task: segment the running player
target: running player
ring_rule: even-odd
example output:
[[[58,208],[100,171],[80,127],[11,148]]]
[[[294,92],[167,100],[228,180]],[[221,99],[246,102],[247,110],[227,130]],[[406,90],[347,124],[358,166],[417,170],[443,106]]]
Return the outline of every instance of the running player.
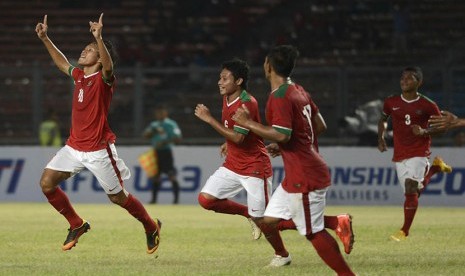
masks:
[[[353,245],[355,241],[355,236],[352,227],[352,215],[345,213],[335,216],[324,216],[324,226],[329,229],[334,230],[344,246],[344,250],[346,254],[350,254],[353,248]],[[311,104],[311,120],[315,135],[313,143],[316,151],[319,151],[317,137],[322,133],[328,129],[325,121],[319,110],[318,106],[312,101]],[[278,223],[277,228],[279,230],[297,230],[295,223],[290,219],[288,220],[282,220]],[[281,156],[278,143],[272,143],[267,145],[267,149],[272,157]]]
[[[98,180],[111,202],[119,205],[125,209],[134,217],[142,223],[145,229],[147,242],[147,253],[154,253],[159,245],[161,221],[151,218],[140,201],[126,191],[123,186],[123,181],[130,177],[130,171],[119,157],[114,144],[116,137],[110,128],[107,119],[109,107],[114,90],[115,77],[113,73],[113,66],[114,50],[112,44],[102,39],[103,19],[103,12],[97,22],[89,22],[90,31],[95,41],[87,45],[81,53],[77,63],[82,69],[72,66],[64,55],[53,43],[47,35],[48,26],[46,14],[42,22],[36,25],[36,31],[37,35],[44,45],[58,69],[73,78],[75,85],[73,95],[71,124],[70,135],[64,147],[60,149],[47,165],[41,177],[40,184],[42,191],[52,206],[67,219],[70,225],[62,250],[71,250],[76,244],[80,236],[90,230],[90,224],[76,213],[67,196],[58,184],[85,169],[91,171]]]
[[[388,97],[384,102],[383,113],[378,124],[378,148],[381,153],[387,150],[387,145],[385,139],[385,135],[388,119],[391,118],[392,122],[394,145],[394,152],[392,160],[395,163],[397,175],[405,193],[404,210],[404,223],[401,229],[389,237],[395,241],[401,241],[406,239],[408,235],[415,215],[418,207],[418,200],[419,196],[428,183],[432,175],[439,172],[450,172],[453,170],[439,157],[435,157],[431,167],[428,160],[430,155],[431,135],[440,133],[441,130],[428,129],[428,119],[433,115],[440,115],[440,111],[437,104],[418,92],[423,80],[422,70],[418,67],[407,67],[402,72],[400,80],[401,94]]]
[[[266,107],[266,116],[269,126],[264,125],[251,119],[248,107],[244,105],[236,111],[233,120],[237,123],[247,128],[252,132],[264,138],[278,143],[284,164],[285,177],[274,193],[266,209],[264,222],[273,227],[283,219],[292,219],[296,225],[298,232],[309,240],[325,263],[339,275],[354,275],[350,268],[343,258],[336,241],[324,228],[325,195],[330,183],[330,177],[329,170],[325,162],[313,144],[315,134],[312,123],[311,99],[309,94],[300,86],[292,82],[290,78],[299,53],[295,47],[288,45],[282,45],[273,47],[265,58],[264,67],[265,75],[271,86],[271,90]],[[270,266],[282,266],[290,264],[292,257],[276,255],[271,261]]]
[[[247,106],[251,111],[253,120],[260,121],[258,104],[255,98],[246,91],[249,77],[249,67],[246,62],[239,59],[234,59],[223,63],[218,84],[220,93],[223,97],[222,124],[213,118],[206,106],[202,104],[198,104],[195,109],[195,115],[210,125],[219,133],[226,138],[226,143],[221,146],[221,154],[226,156],[225,162],[207,181],[198,197],[199,204],[206,209],[221,213],[241,215],[247,218],[251,224],[253,239],[259,239],[262,231],[274,250],[275,254],[289,256],[284,246],[279,231],[262,223],[264,212],[272,191],[272,170],[270,161],[262,138],[251,132],[245,127],[234,122],[231,118],[237,109],[243,105]],[[229,199],[245,189],[247,193],[247,206],[240,204]]]

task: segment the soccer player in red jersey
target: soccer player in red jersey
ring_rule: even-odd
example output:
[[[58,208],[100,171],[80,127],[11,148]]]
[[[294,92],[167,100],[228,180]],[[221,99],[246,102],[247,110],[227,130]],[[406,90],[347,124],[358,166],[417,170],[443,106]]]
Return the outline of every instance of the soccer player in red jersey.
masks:
[[[423,80],[423,75],[420,67],[407,67],[402,72],[400,80],[401,94],[388,97],[384,102],[383,113],[378,124],[378,149],[382,152],[387,151],[387,145],[385,139],[385,134],[387,126],[387,120],[391,118],[393,131],[394,151],[392,161],[395,162],[396,170],[399,181],[405,193],[404,212],[404,223],[401,229],[390,237],[395,241],[401,241],[406,239],[409,233],[418,205],[418,198],[420,194],[429,182],[432,175],[439,172],[450,172],[452,169],[440,157],[436,157],[431,167],[428,160],[430,155],[431,135],[440,133],[441,131],[428,128],[428,119],[433,115],[440,115],[440,111],[437,105],[432,101],[417,91]]]
[[[350,254],[352,250],[355,239],[354,233],[352,229],[352,215],[346,213],[335,216],[324,215],[324,226],[329,229],[334,230],[336,234],[344,245],[344,250],[346,254]],[[315,135],[313,142],[314,148],[318,151],[318,146],[317,137],[322,133],[328,129],[325,121],[319,110],[318,106],[311,100],[311,108],[312,112],[311,116],[312,120],[312,124]],[[296,226],[292,219],[282,220],[277,224],[277,229],[281,231],[284,230],[297,230]],[[281,156],[278,143],[272,143],[267,145],[267,149],[272,157]]]
[[[252,132],[264,138],[278,143],[284,164],[285,177],[274,193],[266,209],[264,222],[274,227],[283,219],[292,219],[296,225],[298,232],[309,240],[325,263],[339,275],[355,275],[343,258],[336,241],[324,228],[325,195],[330,184],[330,177],[329,170],[325,162],[313,144],[315,133],[312,122],[312,100],[304,88],[292,82],[290,78],[299,53],[295,47],[288,45],[280,45],[271,49],[265,59],[264,66],[265,75],[271,86],[272,91],[269,96],[266,108],[266,116],[269,126],[264,125],[251,119],[249,109],[244,105],[238,109],[233,117],[235,122],[247,128]],[[271,266],[282,266],[291,263],[291,257],[275,256],[270,263]]]
[[[87,45],[81,53],[77,63],[82,69],[72,66],[67,59],[48,37],[47,15],[44,16],[43,22],[36,25],[36,31],[37,35],[44,45],[58,69],[73,78],[75,86],[73,94],[71,126],[70,135],[64,147],[60,149],[47,165],[41,177],[40,184],[42,191],[52,206],[67,219],[70,225],[68,235],[61,250],[69,250],[76,245],[80,236],[90,229],[90,224],[76,213],[67,196],[58,184],[85,169],[91,171],[98,180],[111,202],[119,205],[125,209],[134,217],[142,223],[145,229],[147,242],[147,253],[152,254],[158,249],[161,223],[158,219],[152,219],[140,201],[126,191],[123,186],[123,180],[130,178],[130,171],[119,157],[114,144],[116,137],[110,128],[107,119],[110,104],[114,91],[115,77],[113,73],[113,66],[114,50],[112,44],[102,39],[103,19],[103,12],[97,22],[89,22],[90,31],[95,41]]]
[[[248,128],[234,122],[232,118],[238,108],[243,105],[247,106],[251,113],[252,120],[260,122],[260,118],[258,104],[255,98],[246,91],[249,77],[249,67],[246,62],[239,59],[234,59],[223,63],[218,84],[220,93],[223,97],[222,124],[213,118],[208,108],[202,104],[198,104],[195,109],[195,115],[202,120],[210,125],[219,133],[226,138],[226,143],[221,146],[221,154],[226,156],[225,162],[207,181],[198,197],[199,204],[205,209],[227,214],[241,215],[249,219],[252,226],[254,239],[258,239],[262,231],[274,250],[276,255],[286,256],[290,255],[285,248],[278,230],[262,223],[265,209],[271,195],[272,187],[272,170],[270,161],[262,138],[254,133],[250,132]],[[229,199],[245,189],[247,193],[247,206],[240,204]]]

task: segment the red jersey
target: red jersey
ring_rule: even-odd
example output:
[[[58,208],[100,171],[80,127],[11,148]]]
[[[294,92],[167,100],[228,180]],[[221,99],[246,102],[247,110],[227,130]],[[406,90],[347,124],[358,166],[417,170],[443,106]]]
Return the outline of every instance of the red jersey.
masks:
[[[236,110],[244,104],[250,112],[251,119],[258,122],[261,122],[259,113],[258,104],[255,98],[244,90],[237,99],[230,103],[227,102],[227,97],[223,97],[222,119],[224,126],[235,131],[245,135],[244,141],[240,144],[227,140],[227,154],[223,166],[238,174],[263,178],[264,177],[270,177],[272,173],[271,163],[262,138],[242,126],[236,124],[232,117],[235,114]]]
[[[437,105],[431,100],[423,95],[419,94],[417,98],[413,100],[407,101],[400,95],[391,96],[385,99],[384,103],[383,112],[386,116],[390,116],[392,121],[394,144],[394,148],[393,161],[395,162],[414,157],[426,157],[430,155],[431,136],[417,136],[413,133],[412,128],[413,125],[418,125],[424,129],[428,128],[428,120],[431,115],[440,115],[440,111]]]
[[[269,124],[278,131],[290,136],[290,140],[286,143],[278,143],[279,145],[284,164],[285,176],[282,183],[282,187],[288,192],[293,193],[307,193],[311,191],[318,190],[330,186],[330,174],[327,165],[315,147],[315,137],[312,124],[312,116],[317,113],[313,110],[316,106],[313,102],[310,96],[301,86],[294,84],[283,84],[269,96],[266,108],[266,117]]]
[[[83,70],[75,67],[70,67],[70,74],[74,81],[75,86],[73,94],[72,111],[70,134],[66,144],[77,150],[86,152],[99,150],[105,148],[107,144],[115,141],[116,137],[110,128],[107,119],[108,114],[113,92],[113,86],[111,83],[115,80],[113,75],[110,83],[106,83],[103,78],[101,71],[95,73],[85,77]]]

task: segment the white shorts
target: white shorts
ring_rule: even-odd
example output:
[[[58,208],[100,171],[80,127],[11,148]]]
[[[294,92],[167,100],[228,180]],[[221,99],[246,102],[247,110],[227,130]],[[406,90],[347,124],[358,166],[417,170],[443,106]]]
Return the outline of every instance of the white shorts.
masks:
[[[123,180],[130,179],[130,172],[123,160],[119,159],[114,144],[108,144],[106,149],[90,152],[84,152],[76,150],[67,145],[60,149],[52,159],[45,167],[56,171],[70,172],[72,177],[84,169],[88,169],[97,179],[102,188],[104,189],[107,194],[115,194],[123,190]]]
[[[410,179],[414,180],[418,182],[418,190],[423,188],[423,182],[425,174],[428,172],[430,165],[427,157],[412,157],[414,158],[405,159],[399,162],[395,162],[396,170],[399,182],[405,193],[405,183],[406,179]]]
[[[224,167],[219,167],[208,179],[201,191],[203,193],[209,194],[219,199],[232,198],[244,189],[247,191],[247,203],[249,215],[253,217],[263,217],[264,213],[272,191],[272,176],[265,179],[249,176],[240,175]]]
[[[308,235],[322,231],[324,228],[324,220],[325,198],[328,188],[313,191],[309,193],[289,193],[282,188],[280,184],[274,192],[265,212],[265,216],[268,217],[281,218],[287,220],[292,219],[301,235]]]

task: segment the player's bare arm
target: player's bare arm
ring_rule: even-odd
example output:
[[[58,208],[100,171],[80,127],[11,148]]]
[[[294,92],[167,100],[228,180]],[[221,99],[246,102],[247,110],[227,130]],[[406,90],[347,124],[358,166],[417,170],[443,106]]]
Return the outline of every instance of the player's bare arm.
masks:
[[[227,155],[227,143],[223,143],[220,147],[220,156],[222,157],[226,157]]]
[[[113,62],[109,53],[104,43],[102,38],[103,20],[103,13],[101,13],[98,22],[89,21],[90,31],[94,37],[96,41],[98,47],[99,55],[99,60],[102,66],[102,73],[105,79],[110,79],[113,73]]]
[[[265,139],[276,142],[285,143],[290,140],[290,136],[279,132],[272,127],[263,125],[251,119],[250,118],[250,113],[246,106],[242,104],[242,107],[238,108],[236,112],[232,118],[235,122],[247,128],[251,131]]]
[[[61,71],[68,75],[69,75],[68,69],[72,65],[68,61],[64,54],[55,46],[48,36],[48,30],[47,15],[44,15],[43,22],[39,22],[36,26],[35,30],[39,39],[42,41],[50,55],[55,64],[59,69]]]
[[[208,107],[203,104],[197,104],[194,113],[198,118],[207,123],[211,126],[220,134],[227,139],[237,144],[239,144],[243,142],[245,137],[244,135],[237,132],[231,129],[226,127],[216,120],[211,114],[208,108]]]
[[[315,135],[318,136],[322,133],[326,131],[327,130],[327,126],[325,121],[322,115],[318,112],[315,117],[314,120],[314,127]]]
[[[378,122],[378,148],[380,152],[388,151],[387,150],[387,146],[384,136],[385,138],[385,135],[387,127],[387,118],[389,117],[383,114],[382,115],[379,121]]]

